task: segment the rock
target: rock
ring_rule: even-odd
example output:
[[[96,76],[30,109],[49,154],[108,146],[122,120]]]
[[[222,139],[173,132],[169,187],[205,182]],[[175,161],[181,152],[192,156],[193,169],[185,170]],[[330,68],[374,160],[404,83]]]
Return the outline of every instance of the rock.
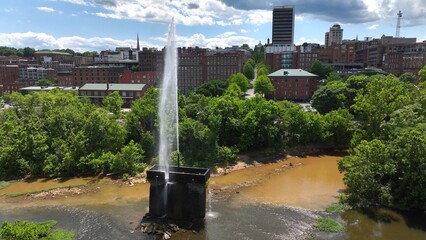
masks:
[[[144,232],[149,234],[153,233],[154,226],[152,225],[148,225],[148,227],[147,225],[145,229],[144,227]]]
[[[171,238],[171,233],[170,233],[166,231],[165,233],[164,231],[163,239],[167,240]]]

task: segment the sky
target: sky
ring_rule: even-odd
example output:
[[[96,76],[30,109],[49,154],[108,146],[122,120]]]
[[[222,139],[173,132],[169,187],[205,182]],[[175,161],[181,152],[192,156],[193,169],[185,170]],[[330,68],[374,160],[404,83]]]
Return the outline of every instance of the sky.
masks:
[[[295,20],[294,41],[297,46],[306,42],[324,44],[324,34],[337,22],[343,29],[343,39],[362,39],[369,37],[394,36],[396,31],[397,14],[400,9],[402,13],[400,37],[416,37],[418,42],[426,40],[426,0],[328,0],[324,1],[312,0],[288,0],[284,1],[272,0],[0,0],[0,46],[20,48],[29,46],[38,50],[45,49],[62,49],[69,48],[79,52],[90,51],[113,50],[117,47],[136,47],[136,37],[138,33],[141,47],[149,47],[162,48],[166,43],[166,35],[170,21],[173,17],[176,23],[177,45],[183,47],[194,46],[212,48],[246,44],[253,47],[260,42],[265,43],[272,35],[272,10],[274,6],[295,5]]]

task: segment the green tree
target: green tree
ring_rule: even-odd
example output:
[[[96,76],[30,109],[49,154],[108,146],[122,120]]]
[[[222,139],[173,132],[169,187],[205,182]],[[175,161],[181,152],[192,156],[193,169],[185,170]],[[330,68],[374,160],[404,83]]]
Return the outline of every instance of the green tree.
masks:
[[[413,73],[409,72],[406,72],[402,74],[399,78],[400,81],[407,83],[414,83],[416,79],[416,77]]]
[[[235,83],[231,83],[228,87],[226,91],[225,92],[225,96],[230,96],[234,98],[241,98],[243,94],[243,92],[239,86]]]
[[[244,64],[243,68],[243,72],[244,76],[248,79],[253,79],[254,77],[254,69],[250,62],[248,61]]]
[[[315,60],[312,64],[308,70],[310,72],[319,76],[320,78],[325,79],[326,79],[329,74],[334,71],[334,68],[332,66],[325,64],[318,60]]]
[[[336,110],[340,108],[348,108],[350,107],[347,95],[348,95],[348,89],[346,84],[342,82],[338,81],[332,81],[322,86],[316,91],[312,97],[312,105],[316,110],[322,114],[325,114],[331,111]]]
[[[254,48],[252,55],[252,59],[257,63],[263,63],[265,62],[264,57],[264,51],[265,49],[263,45],[256,45]]]
[[[145,134],[151,135],[155,138],[157,130],[157,125],[156,127],[158,112],[157,114],[158,104],[159,90],[155,88],[149,88],[146,92],[143,98],[140,98],[135,101],[133,101],[130,112],[126,114],[125,123],[126,130],[129,134],[127,139],[133,139],[136,143],[141,142],[141,140]]]
[[[253,68],[256,66],[256,63],[254,59],[250,58],[249,58],[246,63],[250,64]]]
[[[33,57],[35,52],[35,49],[34,48],[26,47],[23,49],[23,56],[26,57]]]
[[[232,85],[234,83],[238,85],[242,92],[246,92],[250,85],[249,79],[243,74],[241,73],[237,73],[232,75],[231,75],[229,79],[228,80],[229,83],[228,86]]]
[[[423,67],[421,70],[419,70],[418,74],[420,83],[421,82],[426,82],[426,65],[424,66]]]
[[[143,162],[144,156],[144,152],[140,145],[133,142],[135,141],[131,141],[125,146],[124,146],[110,164],[110,170],[113,172],[127,173],[134,174],[138,172],[143,172],[147,165]]]
[[[201,115],[202,119],[198,119],[203,123],[206,124],[213,132],[218,139],[218,145],[223,146],[232,147],[238,145],[240,140],[241,132],[240,124],[243,116],[240,112],[242,107],[243,100],[227,95],[219,98],[214,98],[210,100],[208,106],[206,106],[205,112]]]
[[[257,71],[257,76],[266,75],[270,74],[270,68],[263,63],[259,63],[261,64],[258,64]]]
[[[104,108],[110,112],[111,112],[116,116],[120,116],[121,112],[121,107],[123,104],[123,100],[120,95],[118,91],[114,91],[103,99],[103,104]]]
[[[97,55],[98,53],[95,51],[86,51],[85,53],[84,51],[82,55],[86,57],[92,57]]]
[[[271,80],[265,75],[261,75],[257,77],[254,83],[254,89],[255,93],[257,93],[267,95],[273,93],[275,90],[274,86],[272,84]]]
[[[35,84],[38,86],[51,86],[54,84],[48,79],[40,79],[38,80],[37,80]]]
[[[348,110],[344,109],[338,109],[340,110],[335,110],[328,113],[322,118],[323,124],[323,136],[324,142],[330,146],[335,147],[348,147],[352,136],[352,132],[354,127],[354,125],[352,121],[353,117]]]
[[[256,96],[242,102],[240,113],[242,119],[237,122],[237,128],[241,133],[237,146],[242,150],[246,150],[255,148],[259,149],[267,147],[277,147],[282,146],[283,142],[281,137],[282,123],[280,107],[274,102],[265,100],[264,97]]]
[[[338,163],[340,171],[345,172],[344,181],[347,187],[347,191],[349,196],[348,200],[351,205],[358,207],[363,207],[390,206],[392,201],[391,190],[391,186],[388,180],[397,170],[395,165],[391,158],[390,148],[382,141],[375,139],[370,142],[366,141],[362,141],[354,150],[354,153],[349,156],[345,157],[340,161]]]
[[[200,166],[205,167],[212,166],[215,160],[216,154],[217,141],[215,135],[209,128],[209,127],[198,121],[189,118],[185,118],[182,122],[180,122],[179,130],[180,152],[185,160],[185,164],[191,166]]]
[[[32,240],[44,239],[55,240],[70,240],[74,239],[75,233],[71,231],[67,231],[62,229],[57,229],[55,230],[51,229],[58,223],[56,221],[52,221],[37,223],[26,221],[16,220],[12,223],[4,221],[0,229],[0,239]]]
[[[225,92],[228,86],[228,85],[227,81],[219,80],[212,80],[205,83],[196,89],[196,93],[201,94],[208,97],[218,97],[224,95]]]
[[[375,78],[368,83],[365,89],[361,90],[355,98],[355,103],[352,107],[355,112],[360,114],[360,117],[364,120],[364,124],[373,136],[377,136],[380,131],[380,125],[385,118],[389,117],[391,113],[400,108],[413,102],[410,95],[411,95],[405,85],[390,74],[385,79]]]
[[[251,50],[248,44],[244,43],[245,44],[242,44],[241,48],[242,48],[249,51]]]
[[[340,81],[342,80],[340,76],[336,71],[334,71],[330,72],[327,76],[326,80],[328,81],[326,82],[336,81]]]

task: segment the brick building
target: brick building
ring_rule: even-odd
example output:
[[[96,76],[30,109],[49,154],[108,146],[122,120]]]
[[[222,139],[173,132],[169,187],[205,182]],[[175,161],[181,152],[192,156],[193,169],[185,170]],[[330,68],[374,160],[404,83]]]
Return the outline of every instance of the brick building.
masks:
[[[73,79],[72,86],[81,86],[87,83],[118,83],[120,76],[123,72],[125,68],[124,67],[104,66],[89,66],[87,67],[77,67],[73,68]],[[65,85],[68,86],[70,85]]]
[[[271,81],[275,88],[275,92],[267,97],[278,100],[285,99],[299,101],[306,101],[310,99],[314,93],[318,88],[318,76],[314,74],[308,72],[301,69],[281,69],[268,75]]]
[[[52,68],[34,67],[22,67],[24,68],[19,68],[19,82],[21,83],[25,86],[31,86],[35,85],[36,81],[42,79],[48,79],[54,82],[56,82],[57,71],[56,70]]]
[[[207,52],[207,81],[214,80],[227,80],[230,76],[234,74],[242,71],[244,63],[248,60],[248,56],[244,51],[240,50],[233,51],[225,49],[226,50],[211,50]]]
[[[88,97],[93,104],[101,105],[104,98],[113,92],[118,91],[120,95],[123,100],[123,107],[129,108],[133,101],[143,96],[148,88],[148,86],[144,84],[128,84],[106,83],[87,83],[80,87],[77,94],[81,97]]]
[[[63,52],[47,51],[38,51],[34,53],[35,61],[36,59],[37,64],[41,65],[43,61],[44,62],[57,62],[67,64],[74,64],[74,56],[68,53]]]
[[[164,59],[163,58],[163,51],[161,51],[154,49],[143,48],[142,50],[138,52],[139,56],[138,55],[139,71],[154,72],[163,72]]]
[[[156,72],[140,71],[136,72],[132,71],[126,69],[119,77],[119,83],[124,83],[131,84],[136,83],[140,84],[145,84],[149,86],[156,86],[160,79],[160,72]]]
[[[22,84],[18,82],[19,78],[19,69],[18,65],[0,65],[0,85],[2,86],[0,92],[0,96],[4,92],[12,93],[13,92],[18,91],[21,86],[22,88]]]
[[[318,53],[312,49],[311,48],[307,49],[302,46],[297,46],[293,56],[293,67],[298,68],[306,70],[312,65],[312,63],[318,59]]]
[[[178,56],[178,68],[177,72],[178,82],[178,87],[181,92],[186,93],[190,90],[200,86],[207,81],[207,49],[195,47],[196,48],[187,48],[178,48],[177,52]],[[214,59],[210,59],[211,65],[215,64]]]

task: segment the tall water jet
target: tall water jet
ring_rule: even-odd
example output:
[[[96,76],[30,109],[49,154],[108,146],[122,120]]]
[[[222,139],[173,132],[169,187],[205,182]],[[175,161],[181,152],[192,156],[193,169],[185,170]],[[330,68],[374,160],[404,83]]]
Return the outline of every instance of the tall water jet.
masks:
[[[160,92],[159,113],[159,129],[160,133],[159,148],[159,163],[165,174],[166,181],[169,179],[169,164],[170,154],[175,150],[179,150],[178,131],[178,108],[177,77],[177,53],[175,37],[176,34],[174,21],[173,17],[169,26],[168,39],[167,45],[165,51],[165,60],[162,84]]]
[[[210,169],[169,166],[170,155],[175,150],[179,151],[178,116],[177,74],[177,68],[178,60],[175,37],[175,26],[173,18],[169,26],[168,43],[165,50],[165,63],[164,67],[163,80],[160,91],[159,112],[159,130],[160,134],[159,149],[159,165],[154,165],[151,169],[147,171],[147,178],[150,184],[149,214],[146,214],[150,217],[171,220],[187,220],[202,219],[205,217],[206,203],[206,183],[210,175]]]

